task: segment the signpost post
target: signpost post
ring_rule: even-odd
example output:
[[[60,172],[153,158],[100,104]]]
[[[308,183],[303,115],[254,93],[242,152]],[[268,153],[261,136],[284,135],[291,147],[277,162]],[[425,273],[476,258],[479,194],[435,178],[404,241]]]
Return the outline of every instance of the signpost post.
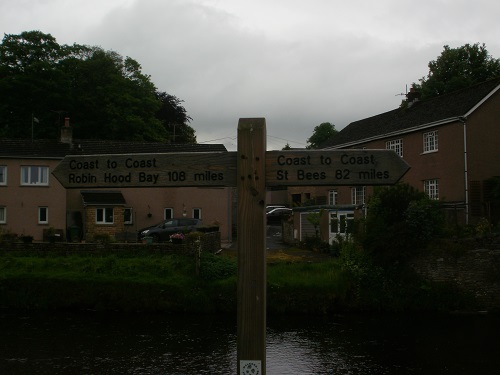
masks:
[[[265,210],[266,188],[274,186],[359,185],[394,185],[409,169],[409,165],[392,150],[334,150],[266,151],[266,126],[264,118],[248,118],[238,121],[238,151],[223,153],[185,153],[105,155],[70,155],[65,157],[52,173],[65,188],[156,187],[214,186],[237,187],[238,197],[238,243],[237,370],[239,374],[266,375],[266,230]]]

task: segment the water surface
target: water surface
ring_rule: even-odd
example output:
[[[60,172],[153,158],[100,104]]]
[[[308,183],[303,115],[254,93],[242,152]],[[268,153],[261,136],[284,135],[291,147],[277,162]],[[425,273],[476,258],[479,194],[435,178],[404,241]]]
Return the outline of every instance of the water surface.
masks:
[[[9,311],[0,312],[0,374],[236,374],[236,317],[220,315],[208,316],[149,314],[132,314],[105,312],[23,312]],[[365,315],[327,317],[269,317],[267,333],[267,374],[497,374],[500,367],[500,315],[450,315],[443,316]]]

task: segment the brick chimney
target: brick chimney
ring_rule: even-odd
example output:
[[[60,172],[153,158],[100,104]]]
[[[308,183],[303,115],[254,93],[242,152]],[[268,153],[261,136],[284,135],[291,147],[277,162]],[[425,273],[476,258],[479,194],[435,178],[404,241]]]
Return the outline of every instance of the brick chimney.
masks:
[[[70,118],[65,116],[64,121],[64,125],[61,129],[61,135],[60,142],[63,143],[72,144],[72,129],[70,126]]]

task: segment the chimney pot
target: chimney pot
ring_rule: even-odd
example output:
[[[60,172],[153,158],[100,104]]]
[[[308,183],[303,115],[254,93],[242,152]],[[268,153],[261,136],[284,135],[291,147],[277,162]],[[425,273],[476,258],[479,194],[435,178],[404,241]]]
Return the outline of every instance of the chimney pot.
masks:
[[[73,143],[72,136],[72,129],[70,126],[70,122],[69,124],[70,118],[65,116],[64,121],[64,125],[61,129],[61,133],[60,142],[70,144],[72,148],[72,141]]]

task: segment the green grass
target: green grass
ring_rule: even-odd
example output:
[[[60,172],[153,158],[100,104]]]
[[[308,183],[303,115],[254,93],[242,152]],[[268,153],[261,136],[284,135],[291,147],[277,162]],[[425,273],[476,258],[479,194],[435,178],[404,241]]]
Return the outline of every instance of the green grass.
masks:
[[[124,258],[113,255],[98,257],[75,255],[71,256],[39,257],[30,256],[26,257],[0,256],[0,279],[5,278],[29,276],[31,277],[73,279],[126,280],[130,281],[157,282],[169,284],[183,284],[192,279],[191,275],[194,271],[194,259],[176,255],[133,258]]]
[[[0,308],[59,309],[80,309],[206,313],[222,312],[235,313],[237,305],[237,261],[235,257],[219,256],[206,253],[202,255],[200,269],[196,273],[196,260],[193,255],[149,254],[138,256],[109,254],[93,255],[63,255],[47,252],[36,256],[2,252],[0,256]],[[323,314],[355,310],[399,311],[437,308],[444,310],[451,307],[459,309],[463,304],[460,295],[447,287],[428,283],[423,284],[419,278],[401,277],[395,280],[360,263],[357,267],[346,267],[346,260],[331,258],[319,261],[301,261],[299,253],[290,256],[281,255],[273,258],[267,269],[267,307],[269,313],[283,314],[294,313]]]
[[[279,263],[271,265],[267,267],[267,272],[268,283],[284,286],[293,287],[315,287],[322,286],[329,287],[338,286],[343,283],[343,276],[337,259],[324,262],[306,263]]]

